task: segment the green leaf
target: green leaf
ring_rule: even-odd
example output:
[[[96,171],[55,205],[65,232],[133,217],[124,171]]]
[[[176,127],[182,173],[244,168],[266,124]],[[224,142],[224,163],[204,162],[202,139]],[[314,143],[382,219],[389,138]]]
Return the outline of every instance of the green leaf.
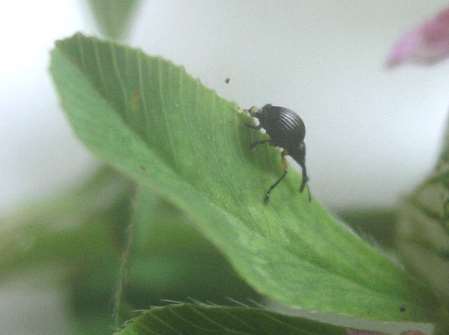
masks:
[[[145,312],[140,316],[127,323],[123,329],[115,334],[119,335],[188,334],[194,335],[207,334],[255,334],[260,335],[264,334],[327,335],[347,334],[343,328],[300,318],[286,316],[259,309],[246,307],[230,307],[187,304],[178,304],[161,307],[155,307]]]
[[[146,56],[140,51],[78,34],[71,38],[58,42],[52,54],[51,71],[63,106],[76,133],[92,151],[141,185],[159,193],[187,213],[197,227],[222,250],[243,278],[261,293],[291,306],[328,312],[332,312],[370,319],[428,321],[435,303],[425,287],[416,282],[403,270],[357,236],[314,201],[309,203],[306,195],[298,194],[299,178],[293,171],[276,190],[269,205],[263,205],[263,192],[281,173],[279,153],[273,148],[259,148],[255,153],[249,150],[250,142],[263,136],[248,129],[243,125],[250,119],[238,110],[236,105],[224,100],[189,76],[184,69],[158,57]]]
[[[105,36],[114,39],[119,39],[126,33],[130,21],[139,3],[139,0],[88,0],[89,5],[96,19],[100,29]]]

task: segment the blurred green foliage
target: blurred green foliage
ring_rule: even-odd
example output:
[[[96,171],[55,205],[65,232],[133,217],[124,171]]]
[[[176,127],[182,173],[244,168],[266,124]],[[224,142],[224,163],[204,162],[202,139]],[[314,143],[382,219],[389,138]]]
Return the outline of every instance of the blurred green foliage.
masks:
[[[187,301],[191,298],[223,304],[231,304],[230,297],[239,300],[258,299],[258,295],[238,278],[221,254],[191,226],[184,214],[165,201],[150,193],[141,199],[140,209],[132,216],[134,189],[132,184],[109,168],[102,168],[82,186],[68,193],[44,202],[0,221],[2,225],[11,226],[2,235],[0,259],[0,278],[4,280],[11,278],[21,270],[31,267],[45,270],[49,264],[64,268],[64,281],[70,297],[69,309],[74,313],[69,317],[80,334],[103,334],[113,330],[113,300],[119,277],[120,257],[126,244],[125,233],[131,219],[135,228],[136,239],[129,262],[129,277],[124,289],[123,318],[130,318],[135,310],[166,303],[162,299]]]
[[[119,39],[124,37],[129,28],[129,24],[141,0],[87,0],[90,8],[95,18],[102,33],[107,37],[113,39]]]
[[[341,219],[354,229],[358,234],[371,241],[377,244],[388,251],[394,251],[396,236],[396,228],[397,216],[396,209],[390,208],[384,208],[374,209],[367,208],[363,209],[347,209],[339,212],[338,215]]]

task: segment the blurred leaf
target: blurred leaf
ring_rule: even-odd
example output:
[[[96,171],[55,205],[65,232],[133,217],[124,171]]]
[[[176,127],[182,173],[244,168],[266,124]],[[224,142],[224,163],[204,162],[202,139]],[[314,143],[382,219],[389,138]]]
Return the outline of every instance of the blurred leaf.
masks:
[[[99,28],[106,37],[114,39],[119,39],[126,33],[131,19],[140,1],[138,0],[88,0],[89,5],[97,21]]]
[[[142,309],[151,305],[160,304],[162,299],[170,299],[180,301],[186,301],[191,297],[203,301],[207,300],[222,304],[229,303],[228,297],[243,301],[250,299],[257,299],[257,294],[238,277],[219,251],[193,228],[184,213],[158,198],[151,192],[145,191],[138,194],[134,216],[135,233],[134,242],[134,251],[130,259],[129,282],[126,292],[128,300],[135,308]]]
[[[356,231],[360,235],[361,235],[366,239],[371,240],[376,243],[389,250],[394,249],[397,218],[397,210],[389,208],[383,209],[367,209],[347,210],[339,212],[338,216]]]
[[[122,230],[129,221],[130,203],[134,189],[130,182],[109,168],[103,166],[83,184],[69,191],[18,211],[0,220],[3,229],[0,238],[0,278],[4,280],[17,274],[18,270],[40,270],[42,266],[51,265],[63,266],[65,271],[57,279],[68,278],[67,289],[71,292],[76,291],[78,297],[69,301],[73,312],[70,316],[82,335],[90,333],[95,334],[112,332],[110,303],[114,288],[106,282],[116,282],[118,261],[123,242]],[[99,280],[103,281],[92,290],[77,291],[78,287],[89,287],[88,283],[96,282]],[[89,310],[89,317],[85,317],[77,310],[80,300],[84,302],[83,310]],[[96,331],[102,328],[102,332]]]
[[[299,178],[295,173],[289,174],[286,181],[277,189],[268,207],[262,203],[263,192],[281,173],[278,151],[268,147],[252,152],[248,149],[250,142],[261,137],[243,126],[249,117],[238,112],[238,107],[224,100],[192,78],[182,69],[161,58],[146,56],[142,52],[78,35],[57,43],[52,55],[51,69],[63,106],[76,133],[92,151],[140,184],[161,194],[187,213],[197,227],[223,251],[241,275],[261,293],[292,306],[371,319],[390,320],[430,320],[435,303],[426,288],[413,280],[409,275],[331,216],[315,201],[308,203],[307,196],[298,194]]]
[[[69,275],[70,307],[73,313],[71,317],[76,331],[81,334],[97,334],[112,331],[112,300],[118,277],[120,251],[123,247],[123,233],[130,220],[130,205],[133,193],[131,184],[110,168],[100,168],[96,174],[74,190],[32,206],[0,221],[10,228],[4,229],[0,239],[0,278],[5,279],[15,274],[19,270],[50,264],[66,265]],[[238,278],[227,262],[214,246],[193,229],[182,212],[153,194],[146,192],[137,201],[135,218],[136,236],[129,277],[125,292],[125,305],[130,311],[161,303],[161,299],[187,300],[191,297],[221,303],[229,302],[228,297],[233,297],[239,300],[257,299],[257,294]]]
[[[125,283],[121,315],[123,319],[131,318],[133,310],[146,308],[151,305],[160,304],[165,299],[180,301],[186,301],[191,298],[225,304],[230,302],[229,297],[240,301],[257,300],[259,296],[238,277],[224,258],[212,244],[206,240],[192,227],[184,214],[170,204],[149,192],[140,192],[135,202],[135,212],[133,216],[134,237],[133,248],[130,258],[128,279]],[[119,270],[119,261],[116,251],[80,268],[71,277],[71,301],[73,310],[77,317],[74,323],[79,332],[103,333],[112,328],[112,299],[117,282]]]
[[[131,184],[126,180],[108,168],[102,168],[82,186],[62,195],[43,201],[39,204],[20,210],[16,213],[0,220],[2,231],[0,237],[0,278],[4,278],[13,274],[17,270],[45,264],[53,263],[65,265],[73,265],[86,262],[111,254],[113,237],[109,227],[119,225],[129,209],[129,195],[131,191]]]
[[[91,314],[85,313],[82,318],[77,314],[74,318],[72,315],[72,325],[71,334],[76,335],[89,335],[110,334],[113,332],[112,319],[110,313],[104,313],[100,314],[97,310],[90,310]]]
[[[259,335],[266,334],[281,334],[286,335],[290,334],[307,335],[346,335],[345,328],[329,325],[301,318],[286,316],[255,308],[212,306],[188,304],[179,304],[162,307],[155,307],[145,312],[140,316],[127,323],[123,329],[115,334],[120,335],[187,334],[191,335],[212,334],[255,334]]]
[[[397,242],[400,253],[406,265],[431,285],[445,306],[441,318],[445,319],[446,333],[449,328],[449,131],[446,131],[444,146],[436,167],[433,172],[405,201],[400,213],[397,234]]]

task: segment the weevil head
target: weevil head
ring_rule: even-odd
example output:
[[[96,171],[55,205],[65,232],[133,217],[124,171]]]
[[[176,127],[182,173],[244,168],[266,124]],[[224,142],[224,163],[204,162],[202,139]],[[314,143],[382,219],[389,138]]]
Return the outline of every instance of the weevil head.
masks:
[[[273,106],[271,105],[273,104],[267,104],[263,106],[261,110],[262,111],[269,112],[267,111],[271,110]]]
[[[258,114],[258,118],[267,118],[272,110],[272,107],[274,107],[270,104],[266,104],[257,112]]]
[[[264,120],[265,121],[268,119],[270,110],[272,109],[272,105],[270,104],[266,104],[260,109],[255,108],[257,107],[251,107],[249,110],[250,115],[258,119],[261,124],[264,124]]]

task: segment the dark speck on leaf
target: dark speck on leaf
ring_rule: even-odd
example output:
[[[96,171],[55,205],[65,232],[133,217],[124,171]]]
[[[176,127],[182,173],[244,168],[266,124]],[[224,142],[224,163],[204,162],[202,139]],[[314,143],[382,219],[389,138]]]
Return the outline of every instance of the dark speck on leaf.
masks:
[[[400,312],[405,312],[406,310],[406,309],[405,305],[401,305],[400,308]]]
[[[231,79],[230,78],[226,78],[225,81],[226,84],[229,84]]]

